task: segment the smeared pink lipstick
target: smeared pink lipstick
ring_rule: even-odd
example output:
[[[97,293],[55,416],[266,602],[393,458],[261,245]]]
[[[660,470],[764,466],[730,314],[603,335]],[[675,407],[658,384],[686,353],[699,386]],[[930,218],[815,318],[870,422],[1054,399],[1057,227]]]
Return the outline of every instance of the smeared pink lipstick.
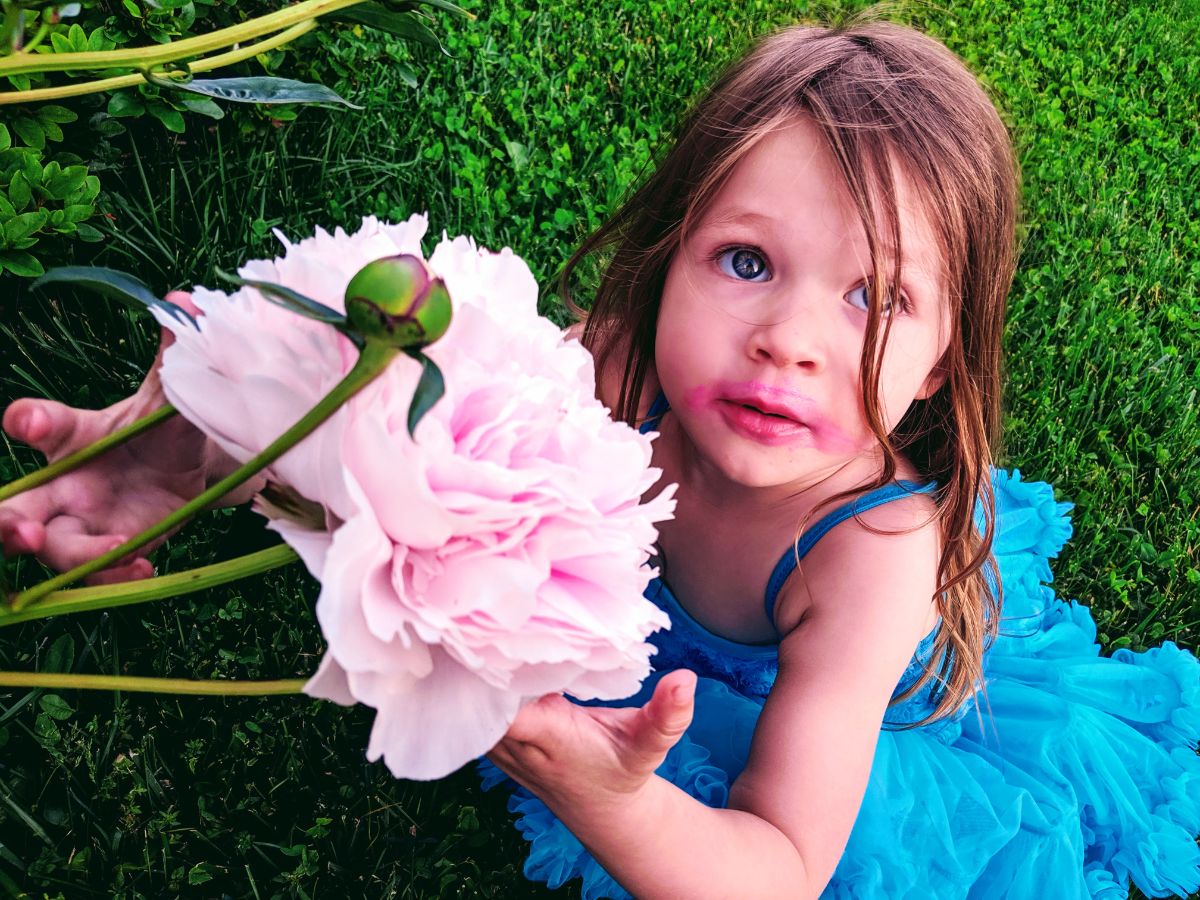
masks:
[[[755,381],[723,382],[693,388],[685,396],[685,404],[691,409],[708,409],[718,412],[733,430],[750,439],[771,446],[810,446],[824,452],[847,453],[857,449],[855,442],[821,411],[816,401],[804,393]]]

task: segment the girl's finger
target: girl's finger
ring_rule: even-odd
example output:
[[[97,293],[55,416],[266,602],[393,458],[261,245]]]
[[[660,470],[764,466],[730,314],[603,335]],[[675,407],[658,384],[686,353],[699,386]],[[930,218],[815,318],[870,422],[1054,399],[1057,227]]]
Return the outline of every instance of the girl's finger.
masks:
[[[650,701],[643,708],[642,722],[638,730],[638,742],[653,752],[669,750],[685,732],[691,723],[694,707],[694,695],[698,677],[690,670],[676,670],[663,677],[656,686]]]
[[[3,417],[3,428],[8,435],[38,450],[51,462],[71,451],[104,434],[107,418],[97,411],[76,409],[53,400],[22,398],[9,405]],[[105,418],[105,423],[100,423],[98,418]]]
[[[563,722],[563,717],[574,713],[573,705],[564,696],[557,694],[548,694],[522,707],[505,735],[505,740],[540,746],[554,732],[556,724]]]
[[[126,565],[110,567],[86,578],[85,582],[90,585],[101,585],[143,580],[153,576],[154,568],[150,561],[144,558],[139,558]]]
[[[44,546],[38,557],[45,564],[58,571],[66,571],[91,560],[115,548],[126,540],[125,536],[112,534],[96,535],[88,534],[82,520],[68,516],[57,516],[46,525]]]
[[[36,554],[41,552],[45,539],[45,528],[40,522],[20,514],[14,509],[0,509],[0,547],[6,555],[23,554]]]

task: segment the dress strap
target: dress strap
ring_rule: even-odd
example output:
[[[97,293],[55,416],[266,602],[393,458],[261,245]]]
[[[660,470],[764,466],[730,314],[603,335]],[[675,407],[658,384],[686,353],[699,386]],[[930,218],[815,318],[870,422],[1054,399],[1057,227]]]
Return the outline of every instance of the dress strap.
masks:
[[[639,427],[639,433],[646,433],[652,430],[657,430],[661,421],[662,416],[669,410],[669,405],[664,393],[660,389],[647,413],[647,418]]]
[[[847,519],[871,509],[913,494],[928,493],[936,489],[936,482],[920,483],[909,480],[898,480],[866,493],[832,510],[803,532],[793,546],[783,554],[772,571],[765,593],[765,610],[769,622],[775,626],[774,609],[778,594],[786,580],[796,568],[798,563],[827,532]]]

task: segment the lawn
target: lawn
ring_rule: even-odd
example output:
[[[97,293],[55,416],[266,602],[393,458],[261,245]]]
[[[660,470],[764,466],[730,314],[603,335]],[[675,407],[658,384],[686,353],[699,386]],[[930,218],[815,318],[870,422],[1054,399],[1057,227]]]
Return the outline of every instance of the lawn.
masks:
[[[899,15],[943,40],[982,76],[1011,127],[1024,170],[1024,249],[1008,315],[1005,461],[1074,503],[1075,537],[1054,568],[1058,593],[1092,607],[1104,648],[1143,648],[1167,639],[1195,648],[1200,631],[1200,370],[1200,54],[1200,12],[1183,6],[1079,0],[958,0],[903,8]],[[469,233],[483,246],[516,248],[546,287],[544,311],[562,317],[550,281],[572,250],[646,171],[688,100],[756,35],[795,18],[803,3],[603,0],[473,3],[474,21],[439,15],[435,28],[449,54],[349,29],[290,64],[338,89],[362,110],[304,108],[293,121],[250,110],[215,121],[191,116],[180,134],[145,118],[98,144],[90,166],[102,179],[100,243],[63,242],[63,258],[133,270],[159,291],[214,281],[213,268],[276,252],[271,228],[301,237],[315,225],[355,225],[364,213],[395,219],[428,210],[432,235]],[[577,891],[533,889],[520,876],[523,848],[498,795],[482,794],[470,769],[435,784],[400,783],[362,757],[371,713],[298,699],[170,699],[128,694],[0,692],[0,886],[40,897],[574,897]],[[177,601],[9,627],[0,638],[0,669],[251,678],[296,677],[312,673],[323,645],[312,612],[316,583],[294,568]],[[154,354],[151,328],[92,298],[33,296],[26,280],[5,274],[0,291],[0,402],[32,393],[83,406],[102,406],[132,390]],[[161,573],[236,555],[270,542],[253,513],[227,510],[207,515],[158,553]],[[36,462],[28,450],[10,445],[0,471],[5,481]],[[82,140],[97,107],[80,101],[65,141]],[[812,11],[837,16],[846,4],[821,3]],[[31,583],[37,574],[24,563],[16,577]]]

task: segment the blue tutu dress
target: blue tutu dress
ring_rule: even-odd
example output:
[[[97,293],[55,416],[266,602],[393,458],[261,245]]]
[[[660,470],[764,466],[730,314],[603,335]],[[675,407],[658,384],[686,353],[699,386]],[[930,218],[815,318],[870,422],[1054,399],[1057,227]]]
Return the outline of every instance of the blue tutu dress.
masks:
[[[1200,889],[1200,756],[1200,662],[1170,641],[1140,654],[1123,649],[1103,658],[1088,608],[1053,595],[1049,565],[1070,535],[1069,504],[1056,502],[1049,484],[1022,481],[1019,472],[994,472],[997,523],[994,548],[1005,599],[999,636],[984,652],[986,700],[977,708],[973,697],[954,716],[909,730],[896,727],[921,720],[937,702],[932,686],[889,708],[880,734],[865,795],[841,860],[821,900],[898,900],[940,898],[1004,898],[1008,900],[1127,900],[1130,879],[1149,897],[1189,896]],[[645,704],[661,674],[683,667],[698,673],[694,721],[657,773],[711,807],[725,806],[730,786],[744,767],[758,716],[777,673],[777,646],[741,644],[714,634],[691,618],[661,579],[653,580],[645,595],[670,614],[671,629],[654,634],[654,671],[637,696],[610,705]],[[513,791],[508,805],[530,847],[524,874],[553,888],[580,877],[584,899],[630,897],[537,797],[482,760],[484,788],[504,784]],[[849,506],[834,510],[804,533],[797,552],[788,546],[769,580],[767,608],[796,563],[826,531],[852,514]],[[860,511],[924,487],[900,482],[853,501]],[[936,629],[920,643],[895,693],[915,682],[929,655]]]

